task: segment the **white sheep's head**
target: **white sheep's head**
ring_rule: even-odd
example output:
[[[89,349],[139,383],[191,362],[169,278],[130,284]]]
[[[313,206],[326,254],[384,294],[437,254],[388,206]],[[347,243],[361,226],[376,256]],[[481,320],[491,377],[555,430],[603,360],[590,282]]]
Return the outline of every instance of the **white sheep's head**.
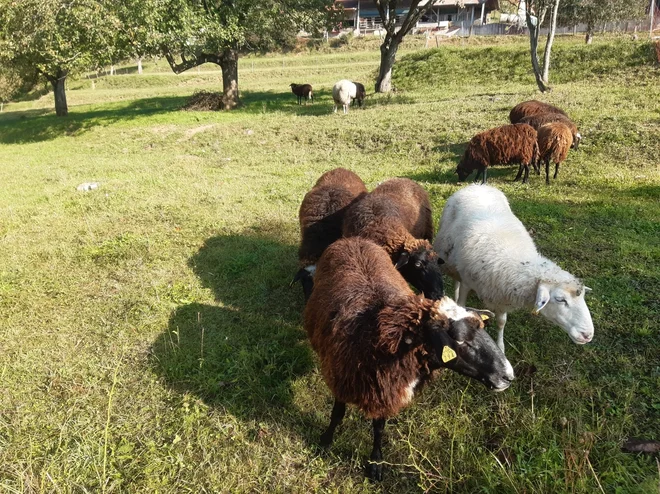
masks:
[[[537,289],[535,312],[539,313],[562,328],[576,344],[586,344],[592,340],[594,333],[594,327],[590,313],[584,298],[587,291],[591,291],[590,288],[575,284],[558,284],[540,283]]]

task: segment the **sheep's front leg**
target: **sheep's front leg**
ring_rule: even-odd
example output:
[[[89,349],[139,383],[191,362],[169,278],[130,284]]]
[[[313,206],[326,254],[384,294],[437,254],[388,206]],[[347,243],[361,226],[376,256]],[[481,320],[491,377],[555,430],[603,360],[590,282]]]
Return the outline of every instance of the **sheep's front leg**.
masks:
[[[346,407],[345,403],[338,401],[340,400],[335,399],[334,405],[331,414],[331,420],[329,425],[327,429],[321,436],[320,442],[321,446],[325,447],[330,446],[333,440],[334,433],[336,428],[342,421],[345,415]]]
[[[350,104],[349,102],[349,105],[344,104],[343,107],[344,114],[347,114],[348,112],[348,107]]]
[[[460,281],[454,281],[454,299],[456,302],[460,299],[459,298],[461,283]]]
[[[337,113],[337,111],[338,107],[336,103],[335,102],[333,109],[333,113]]]
[[[555,170],[554,174],[553,179],[557,179],[559,167],[559,165],[558,161],[555,165]]]
[[[546,180],[546,184],[547,186],[550,182],[549,181],[549,168],[550,162],[548,158],[545,163]]]
[[[465,307],[469,293],[471,289],[464,283],[466,282],[461,282],[458,289],[457,300],[457,304],[463,307]]]
[[[504,342],[503,337],[504,329],[507,319],[507,313],[506,312],[502,313],[496,313],[496,320],[498,328],[497,344],[501,351],[505,354]]]
[[[483,176],[482,185],[487,183],[487,173],[488,167],[485,167],[483,170]]]
[[[523,168],[524,168],[522,164],[521,165],[520,163],[518,172],[517,174],[513,181],[516,182],[521,178],[523,172]]]
[[[373,419],[373,436],[374,438],[373,447],[369,463],[367,467],[367,477],[374,481],[382,481],[383,475],[383,471],[382,458],[383,460],[381,445],[382,447],[382,436],[384,431],[386,420],[384,419]]]
[[[529,169],[529,165],[524,165],[524,174],[523,183],[528,183]]]

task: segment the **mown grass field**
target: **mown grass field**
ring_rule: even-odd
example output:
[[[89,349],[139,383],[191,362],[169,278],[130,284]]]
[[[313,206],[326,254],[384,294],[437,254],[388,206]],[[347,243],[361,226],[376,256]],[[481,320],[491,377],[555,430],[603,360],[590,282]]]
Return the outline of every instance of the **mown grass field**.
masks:
[[[8,105],[0,116],[0,415],[0,490],[7,492],[376,492],[658,493],[660,474],[656,456],[622,453],[619,446],[627,437],[660,438],[660,73],[648,43],[620,39],[596,40],[588,47],[569,37],[556,41],[551,94],[538,95],[530,73],[525,40],[476,40],[404,53],[396,70],[394,96],[369,96],[365,110],[333,116],[329,93],[333,82],[344,77],[371,84],[379,56],[374,50],[246,58],[239,67],[244,106],[231,113],[178,111],[194,90],[219,88],[220,74],[206,68],[179,76],[169,74],[163,61],[145,72],[69,82],[70,117],[58,120],[52,112],[52,95]],[[322,172],[340,165],[358,172],[370,188],[388,177],[403,176],[418,180],[430,193],[437,223],[447,197],[459,188],[453,171],[468,138],[483,129],[506,123],[511,106],[534,97],[563,107],[577,122],[584,138],[550,186],[534,174],[526,186],[511,183],[517,167],[500,167],[489,173],[489,183],[502,189],[544,253],[594,288],[588,299],[596,329],[593,343],[579,347],[544,319],[522,312],[510,314],[506,330],[507,352],[518,378],[507,392],[495,395],[464,378],[444,372],[386,431],[385,456],[391,464],[381,485],[364,482],[363,462],[371,448],[371,424],[351,409],[329,452],[318,449],[318,439],[328,420],[332,401],[301,326],[302,293],[288,284],[297,267],[297,211],[303,196]],[[314,106],[298,106],[288,87],[291,82],[311,82],[318,90]],[[77,184],[99,181],[96,191],[78,192]]]

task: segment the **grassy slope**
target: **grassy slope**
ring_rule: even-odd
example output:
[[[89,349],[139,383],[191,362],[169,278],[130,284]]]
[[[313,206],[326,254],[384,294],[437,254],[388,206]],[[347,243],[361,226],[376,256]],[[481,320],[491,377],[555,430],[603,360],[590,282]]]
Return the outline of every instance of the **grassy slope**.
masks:
[[[348,52],[284,58],[245,60],[240,75],[246,105],[231,114],[176,111],[193,89],[217,87],[219,74],[120,76],[70,84],[71,117],[61,121],[42,109],[51,105],[51,96],[12,105],[0,118],[0,350],[0,487],[8,491],[334,491],[338,492],[444,490],[475,492],[595,492],[599,481],[606,492],[655,492],[659,474],[653,458],[620,453],[620,441],[629,436],[660,438],[660,306],[660,179],[657,160],[660,150],[659,71],[646,62],[641,42],[596,42],[589,48],[561,38],[556,45],[554,92],[541,98],[564,108],[579,122],[584,141],[548,188],[534,175],[528,187],[510,183],[514,168],[495,169],[488,177],[510,197],[515,212],[532,231],[541,251],[581,277],[595,290],[589,301],[596,326],[595,342],[585,347],[574,346],[560,330],[526,313],[511,314],[507,328],[508,355],[518,370],[518,379],[508,392],[495,396],[463,378],[445,374],[387,429],[386,458],[393,463],[382,486],[364,484],[361,464],[370,447],[370,425],[352,410],[329,453],[315,447],[329,415],[331,399],[301,329],[302,295],[287,284],[296,267],[297,209],[303,195],[323,171],[341,164],[359,172],[370,188],[390,176],[407,176],[422,182],[431,195],[437,220],[447,197],[458,188],[452,173],[464,143],[477,131],[506,122],[509,108],[521,100],[537,97],[521,41],[491,47],[460,45],[415,53],[400,62],[395,83],[403,90],[392,97],[370,97],[366,110],[331,116],[328,89],[340,76],[367,81],[377,66],[377,52]],[[304,79],[320,87],[320,103],[299,108],[286,86]],[[92,179],[102,183],[97,191],[80,194],[74,187]]]

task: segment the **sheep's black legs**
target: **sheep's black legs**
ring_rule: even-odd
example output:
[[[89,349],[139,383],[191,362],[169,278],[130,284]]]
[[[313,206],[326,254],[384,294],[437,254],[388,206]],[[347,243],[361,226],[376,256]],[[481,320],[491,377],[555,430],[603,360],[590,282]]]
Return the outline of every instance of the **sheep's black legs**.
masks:
[[[373,438],[374,436],[373,448],[368,466],[367,467],[367,476],[372,480],[381,481],[383,477],[382,452],[381,448],[382,442],[382,437],[386,421],[385,419],[373,419]]]
[[[528,183],[529,169],[529,165],[524,165],[524,174],[523,183]]]
[[[329,425],[327,429],[321,436],[320,442],[323,447],[327,447],[331,444],[333,440],[333,436],[336,428],[342,421],[345,415],[346,407],[345,403],[339,401],[335,399],[335,401],[331,415],[331,420]]]
[[[518,172],[517,174],[513,181],[516,182],[520,179],[524,168],[522,164],[521,165],[520,163]]]
[[[550,182],[549,181],[549,160],[546,160],[545,164],[546,180],[546,184],[547,186]]]
[[[487,168],[486,166],[483,170],[483,177],[482,184],[486,184],[487,176]]]
[[[556,163],[554,177],[553,175],[553,179],[557,179],[559,167],[559,163]]]

